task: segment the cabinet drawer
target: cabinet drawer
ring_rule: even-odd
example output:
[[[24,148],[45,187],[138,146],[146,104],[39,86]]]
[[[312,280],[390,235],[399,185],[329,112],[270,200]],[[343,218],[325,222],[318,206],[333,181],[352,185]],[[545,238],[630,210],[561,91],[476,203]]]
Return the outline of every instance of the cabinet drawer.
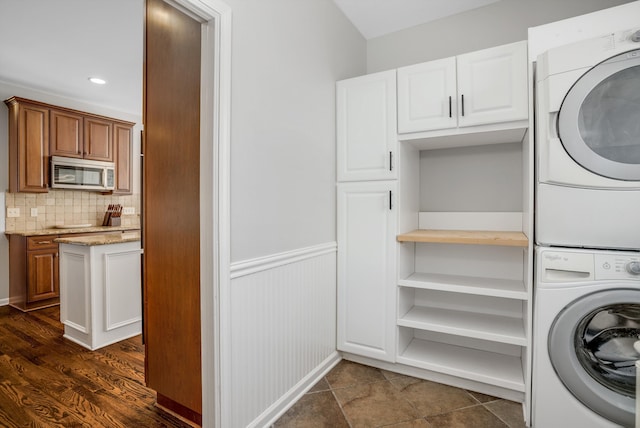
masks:
[[[27,238],[27,250],[53,249],[57,248],[58,244],[54,241],[59,235],[47,235],[45,236],[33,236]]]

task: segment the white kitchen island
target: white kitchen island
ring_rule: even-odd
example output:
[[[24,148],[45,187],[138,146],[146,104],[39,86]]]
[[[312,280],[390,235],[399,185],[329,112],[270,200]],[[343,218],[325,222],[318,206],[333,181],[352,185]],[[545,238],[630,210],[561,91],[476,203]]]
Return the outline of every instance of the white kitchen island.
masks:
[[[90,350],[94,350],[142,333],[141,266],[141,246],[140,235],[138,231],[113,234],[58,238],[60,261],[60,315],[64,328],[64,337]]]

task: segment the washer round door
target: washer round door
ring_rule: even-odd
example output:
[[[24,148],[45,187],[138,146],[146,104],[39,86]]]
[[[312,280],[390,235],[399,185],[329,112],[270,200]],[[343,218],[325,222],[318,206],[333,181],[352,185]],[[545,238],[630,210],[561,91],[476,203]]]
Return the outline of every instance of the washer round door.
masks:
[[[614,289],[592,293],[575,300],[564,308],[558,315],[551,327],[548,340],[548,350],[550,359],[556,373],[567,389],[584,405],[608,420],[626,427],[633,427],[635,422],[635,391],[636,375],[635,362],[640,356],[633,345],[640,339],[640,289]]]
[[[640,181],[640,48],[613,57],[593,67],[580,78],[569,90],[559,110],[557,124],[559,137],[567,153],[580,165],[593,173],[612,179],[632,181]]]

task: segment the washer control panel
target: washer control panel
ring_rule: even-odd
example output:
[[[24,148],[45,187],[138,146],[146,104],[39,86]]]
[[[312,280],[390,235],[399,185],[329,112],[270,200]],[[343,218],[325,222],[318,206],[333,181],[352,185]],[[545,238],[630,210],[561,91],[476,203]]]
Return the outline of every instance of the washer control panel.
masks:
[[[600,280],[635,280],[640,281],[640,252],[619,251],[621,252],[577,249],[560,250],[555,248],[537,247],[537,267],[539,280],[546,283],[558,283],[585,282]]]
[[[622,254],[606,254],[595,254],[595,280],[618,279],[635,279],[640,280],[640,255]]]

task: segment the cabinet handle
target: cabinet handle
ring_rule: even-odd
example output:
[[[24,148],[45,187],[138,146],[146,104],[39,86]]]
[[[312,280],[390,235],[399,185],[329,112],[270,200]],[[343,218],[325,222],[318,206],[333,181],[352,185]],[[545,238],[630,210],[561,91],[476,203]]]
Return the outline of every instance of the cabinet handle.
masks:
[[[59,254],[57,253],[55,253],[54,256],[54,258],[58,258]]]
[[[464,96],[462,93],[461,98],[461,111],[463,117],[465,115],[464,104]]]
[[[449,116],[451,119],[452,115],[452,98],[453,97],[449,96]]]
[[[389,194],[389,210],[392,210],[392,192],[390,189]]]
[[[42,245],[46,244],[50,244],[53,242],[51,241],[38,241],[35,243]]]
[[[392,161],[393,157],[392,151],[390,151],[389,154],[390,155],[389,158],[389,170],[392,171],[393,169]]]

